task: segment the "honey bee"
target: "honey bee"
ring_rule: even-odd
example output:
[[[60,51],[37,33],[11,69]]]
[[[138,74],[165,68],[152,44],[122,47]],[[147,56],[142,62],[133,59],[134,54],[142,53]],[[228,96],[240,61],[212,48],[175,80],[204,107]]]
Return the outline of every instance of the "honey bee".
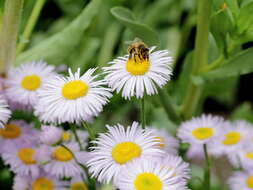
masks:
[[[149,49],[147,45],[145,43],[141,42],[135,42],[128,46],[129,59],[134,58],[134,60],[135,62],[147,60],[149,59]]]

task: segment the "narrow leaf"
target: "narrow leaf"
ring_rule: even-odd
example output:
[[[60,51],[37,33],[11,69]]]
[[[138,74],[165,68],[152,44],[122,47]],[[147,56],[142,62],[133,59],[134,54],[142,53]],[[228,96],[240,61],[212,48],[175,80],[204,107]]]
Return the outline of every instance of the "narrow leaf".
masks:
[[[50,63],[55,65],[62,64],[65,58],[66,58],[70,55],[71,51],[73,51],[80,41],[82,37],[84,32],[89,26],[94,16],[98,13],[101,0],[93,0],[74,21],[71,22],[68,27],[67,27],[62,31],[54,35],[48,39],[29,50],[23,53],[18,56],[16,64],[18,65],[29,61],[38,60],[42,59]]]

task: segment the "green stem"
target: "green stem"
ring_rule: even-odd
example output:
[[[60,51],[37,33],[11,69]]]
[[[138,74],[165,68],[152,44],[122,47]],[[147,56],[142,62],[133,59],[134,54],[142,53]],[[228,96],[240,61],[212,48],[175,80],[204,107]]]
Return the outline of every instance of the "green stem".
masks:
[[[209,29],[211,12],[212,2],[211,0],[198,0],[198,6],[197,27],[197,34],[195,42],[194,60],[191,73],[194,77],[194,75],[198,75],[201,71],[202,67],[208,65],[208,48],[209,44],[208,41]],[[190,81],[190,83],[187,89],[186,95],[183,101],[182,108],[181,113],[182,111],[182,116],[186,119],[190,118],[195,111],[200,99],[202,91],[202,87],[193,83],[193,81]]]
[[[16,52],[16,46],[19,29],[21,18],[23,6],[23,1],[25,0],[6,0],[5,2],[4,15],[3,24],[0,39],[0,73],[6,71],[10,65],[14,63],[15,62]]]
[[[145,96],[143,96],[143,98],[141,100],[141,125],[144,130],[146,126],[145,109]]]
[[[83,148],[80,140],[76,130],[76,125],[72,124],[71,126],[71,130],[72,130],[75,137],[75,139],[77,142],[79,146],[80,150],[85,150]]]
[[[82,168],[86,175],[87,177],[88,175],[88,183],[89,189],[97,190],[96,189],[96,187],[94,183],[94,180],[89,177],[88,169],[82,164],[78,161],[75,155],[72,151],[72,150],[68,148],[68,147],[63,144],[60,145],[63,147],[71,153],[75,162]],[[86,185],[86,181],[83,175],[81,175],[83,181]]]
[[[210,173],[210,166],[211,168],[210,160],[209,158],[206,144],[203,145],[203,146],[205,157],[206,165],[204,173],[203,189],[210,190],[210,176],[211,178]]]
[[[94,140],[96,138],[94,132],[90,126],[87,122],[84,122],[82,123],[85,128],[87,131],[89,135],[90,140]]]
[[[32,32],[36,24],[39,17],[41,11],[44,5],[46,0],[36,0],[36,2],[33,9],[31,14],[29,18],[24,31],[22,35],[22,41],[18,44],[17,51],[17,55],[21,53],[25,48],[28,43],[26,42],[28,42]]]
[[[167,114],[168,118],[172,121],[173,121],[177,124],[179,124],[180,123],[180,119],[178,113],[177,113],[175,108],[174,107],[174,106],[170,100],[170,98],[168,94],[167,94],[165,90],[159,90],[159,94],[158,92],[160,99],[160,101],[164,109]]]

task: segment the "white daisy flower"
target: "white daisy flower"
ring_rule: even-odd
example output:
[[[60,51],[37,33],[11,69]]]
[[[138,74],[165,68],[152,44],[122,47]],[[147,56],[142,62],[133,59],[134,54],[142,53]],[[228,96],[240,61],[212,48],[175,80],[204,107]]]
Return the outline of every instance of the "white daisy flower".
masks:
[[[27,107],[28,108],[32,108],[38,101],[38,90],[43,87],[46,80],[55,75],[54,68],[54,66],[47,65],[46,63],[42,61],[37,61],[39,62],[30,62],[32,63],[23,64],[20,66],[15,68],[11,68],[8,73],[7,76],[5,83],[6,87],[6,93],[7,99],[11,102],[16,102]]]
[[[61,181],[57,178],[51,175],[44,173],[46,172],[41,171],[39,175],[40,176],[34,177],[28,176],[24,176],[16,175],[14,179],[13,190],[36,190],[67,190],[66,186],[66,182],[62,181]]]
[[[129,99],[134,96],[138,98],[142,98],[145,94],[152,95],[157,93],[157,87],[161,88],[169,81],[172,74],[171,64],[172,62],[172,57],[169,56],[169,52],[166,50],[158,51],[154,51],[155,47],[151,47],[149,50],[148,56],[143,56],[141,52],[138,55],[134,53],[129,55],[125,55],[124,57],[119,57],[110,62],[109,61],[110,66],[103,68],[106,75],[105,79],[107,80],[109,85],[112,89],[118,93],[122,91],[122,95],[125,99]]]
[[[226,122],[223,123],[223,127],[219,128],[218,132],[219,134],[212,144],[211,142],[208,147],[210,152],[211,151],[213,155],[220,156],[224,154],[233,154],[238,150],[242,149],[247,139],[248,134],[248,130],[250,126],[251,125],[243,121],[238,121],[234,123]]]
[[[96,80],[99,75],[93,75],[96,69],[89,69],[87,72],[80,76],[80,69],[78,69],[76,73],[72,73],[69,68],[69,77],[57,76],[50,80],[48,80],[44,87],[39,91],[39,101],[36,107],[36,113],[42,121],[47,122],[62,123],[67,122],[74,123],[74,122],[78,123],[84,121],[89,121],[92,116],[97,116],[103,110],[103,106],[108,103],[108,99],[112,96],[109,88],[103,87],[107,83],[103,80]]]
[[[50,145],[51,145],[55,144],[61,140],[63,134],[63,130],[59,127],[58,127],[51,125],[42,125],[41,128],[42,130],[40,134],[40,141],[45,144]]]
[[[251,146],[247,147],[242,148],[244,149],[237,150],[237,152],[233,154],[227,156],[230,157],[231,164],[236,167],[241,167],[245,169],[245,170],[249,170],[249,169],[253,170],[253,147]]]
[[[181,182],[185,181],[186,184],[187,182],[187,180],[190,179],[189,171],[190,172],[189,164],[184,161],[181,157],[173,155],[167,154],[166,154],[163,159],[160,160],[160,162],[163,166],[164,167],[169,170],[173,170],[174,171],[173,176],[177,177],[179,182],[183,183]]]
[[[132,126],[128,126],[125,130],[124,126],[118,124],[118,126],[107,126],[108,132],[100,135],[93,143],[96,144],[92,149],[90,153],[90,157],[87,163],[90,173],[92,173],[92,176],[97,178],[99,182],[108,182],[116,177],[122,168],[124,166],[135,159],[141,159],[154,156],[161,156],[164,152],[158,148],[159,142],[154,141],[155,136],[153,135],[151,131],[145,131],[141,128],[137,122],[133,122]]]
[[[253,188],[253,171],[244,171],[242,172],[236,172],[228,179],[228,183],[230,187],[231,190],[252,190]]]
[[[10,143],[17,146],[24,143],[29,143],[34,142],[35,144],[35,140],[37,140],[38,133],[28,124],[24,121],[22,120],[14,120],[5,125],[5,128],[1,129],[0,130],[0,145],[1,143],[0,149],[0,153],[6,151],[8,151]]]
[[[69,189],[72,190],[88,190],[88,186],[87,185],[83,180],[86,180],[87,177],[86,176],[80,177],[82,176],[76,176],[72,178],[69,185]]]
[[[173,170],[169,170],[161,164],[159,163],[153,162],[149,160],[137,160],[133,162],[128,164],[127,165],[118,176],[116,186],[121,190],[186,190],[185,182],[181,182],[177,180],[178,179],[174,176],[174,172]]]
[[[181,125],[178,130],[177,136],[185,143],[196,144],[202,145],[208,143],[217,137],[218,133],[217,130],[218,128],[223,126],[223,119],[220,117],[209,115],[202,115],[202,116],[194,118],[181,124]]]
[[[64,146],[68,147],[66,148],[60,145],[54,147],[50,147],[51,159],[48,163],[43,166],[44,170],[48,173],[55,176],[60,178],[67,177],[73,177],[79,175],[84,172],[80,165],[78,163],[80,163],[84,165],[86,163],[87,157],[87,153],[85,152],[81,152],[77,144],[71,143],[73,144],[68,144]],[[78,162],[77,164],[76,160],[75,162],[74,155]]]
[[[5,123],[8,121],[11,115],[11,111],[9,110],[8,105],[6,101],[3,97],[4,96],[0,95],[0,128],[3,128]]]
[[[39,165],[36,159],[35,160],[36,149],[32,144],[28,144],[24,143],[25,144],[22,144],[18,147],[11,144],[10,143],[9,150],[2,153],[2,157],[5,163],[9,165],[10,165],[10,169],[15,173],[19,175],[28,175],[33,177],[37,177],[39,174]]]
[[[147,129],[152,131],[153,135],[156,136],[154,140],[159,142],[159,148],[160,148],[167,153],[176,155],[178,152],[179,143],[178,139],[174,138],[173,136],[169,134],[169,132],[164,129],[160,129],[149,127]]]

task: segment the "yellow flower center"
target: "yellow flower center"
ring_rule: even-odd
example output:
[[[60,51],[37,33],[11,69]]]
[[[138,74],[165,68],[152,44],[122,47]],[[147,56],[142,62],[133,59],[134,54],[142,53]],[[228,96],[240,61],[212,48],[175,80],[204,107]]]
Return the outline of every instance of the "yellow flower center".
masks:
[[[130,60],[129,58],[126,64],[126,70],[132,75],[144,75],[147,71],[148,73],[149,67],[150,69],[150,64],[149,60],[137,59],[136,58],[136,62],[134,58],[131,58]]]
[[[198,128],[192,131],[192,135],[199,140],[204,140],[209,138],[213,136],[213,130],[212,128],[204,127],[200,127],[202,128]]]
[[[65,148],[61,146],[60,146],[56,148],[55,148],[52,154],[52,156],[55,160],[63,162],[71,161],[69,160],[73,159],[73,156],[71,152]]]
[[[26,76],[22,79],[21,84],[21,86],[25,89],[30,91],[34,91],[38,89],[41,85],[41,80],[39,76],[37,75],[28,75],[30,76]]]
[[[71,138],[71,134],[68,132],[63,132],[62,137],[62,141],[64,141],[65,142],[70,140]]]
[[[165,139],[161,137],[155,137],[155,142],[156,142],[160,143],[157,145],[162,149],[164,149],[165,145]]]
[[[253,176],[249,176],[246,181],[247,186],[252,189],[253,189]]]
[[[70,190],[88,190],[88,189],[87,185],[81,182],[75,182],[77,183],[72,183],[70,187]]]
[[[138,175],[135,179],[134,183],[136,190],[162,190],[162,185],[163,187],[161,180],[155,175],[151,173],[142,173]]]
[[[18,154],[17,152],[19,158],[24,164],[29,165],[36,164],[36,160],[34,160],[34,158],[35,150],[31,148],[21,148],[18,152]]]
[[[13,124],[9,124],[5,125],[5,128],[1,129],[0,130],[0,135],[5,138],[10,139],[14,139],[20,136],[21,132],[20,128],[17,125]]]
[[[230,132],[225,135],[225,139],[223,140],[223,144],[228,145],[232,145],[236,144],[240,141],[241,137],[240,133],[238,132]]]
[[[112,150],[112,156],[115,161],[119,164],[124,164],[129,161],[140,156],[141,154],[141,148],[136,144],[132,142],[124,142],[116,145]]]
[[[245,157],[249,159],[253,160],[253,153],[251,152],[247,152],[246,154],[245,152]]]
[[[33,182],[32,186],[32,190],[52,190],[56,189],[54,187],[54,183],[49,179],[42,177],[41,177],[37,179]]]
[[[87,84],[86,83],[79,80],[73,80],[75,81],[71,81],[65,84],[62,89],[62,94],[64,98],[72,100],[77,99],[86,95],[88,91],[89,88]]]

